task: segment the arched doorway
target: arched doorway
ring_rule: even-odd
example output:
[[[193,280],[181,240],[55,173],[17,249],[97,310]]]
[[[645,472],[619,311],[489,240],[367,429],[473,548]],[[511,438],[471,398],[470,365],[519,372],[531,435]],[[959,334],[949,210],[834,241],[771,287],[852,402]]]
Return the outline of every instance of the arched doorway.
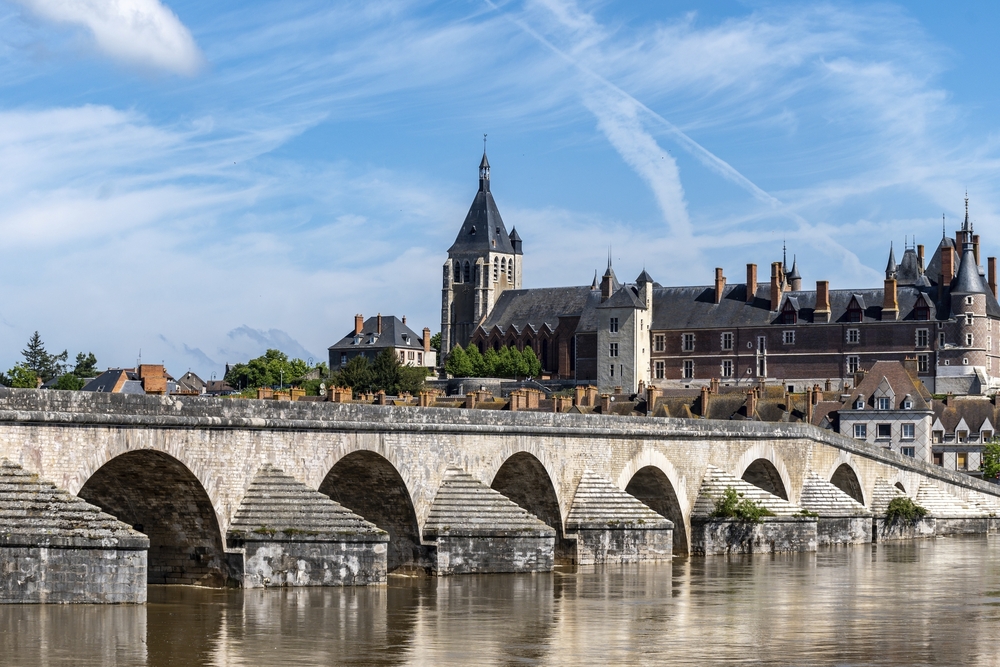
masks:
[[[555,558],[557,562],[570,562],[575,560],[575,544],[565,539],[557,495],[550,478],[542,463],[534,456],[525,452],[519,452],[507,459],[494,476],[491,487],[554,529],[556,534]]]
[[[426,559],[422,557],[417,519],[410,495],[402,478],[393,465],[379,454],[369,451],[357,451],[346,456],[335,464],[319,487],[319,491],[389,533],[390,539],[387,557],[387,565],[390,572],[404,566],[423,566]]]
[[[184,464],[167,454],[151,450],[140,450],[126,453],[111,459],[90,477],[77,495],[147,535],[150,541],[147,569],[147,581],[151,584],[191,584],[217,587],[225,585],[230,579],[222,537],[212,503],[200,482]]]
[[[769,460],[761,458],[754,461],[747,467],[742,476],[743,480],[787,501],[788,495],[780,475],[776,467]]]
[[[831,478],[830,482],[835,486],[859,503],[864,505],[865,503],[861,485],[855,472],[850,465],[844,463],[838,467]]]
[[[676,555],[687,555],[689,551],[689,545],[681,506],[674,488],[666,474],[655,466],[646,466],[635,473],[624,490],[645,504],[659,514],[673,522],[673,550]]]

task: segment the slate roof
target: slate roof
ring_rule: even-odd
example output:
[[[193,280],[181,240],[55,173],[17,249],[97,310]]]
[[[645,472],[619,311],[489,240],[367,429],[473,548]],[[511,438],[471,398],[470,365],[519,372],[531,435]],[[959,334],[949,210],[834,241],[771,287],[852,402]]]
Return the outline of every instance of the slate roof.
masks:
[[[936,285],[941,272],[941,260],[942,248],[955,248],[955,243],[954,239],[945,236],[935,251],[925,270],[925,275],[929,276]]]
[[[502,292],[486,321],[480,326],[488,332],[498,325],[503,332],[513,325],[519,332],[529,325],[537,331],[546,323],[551,330],[556,330],[559,316],[580,316],[595,294],[599,302],[600,292],[585,286],[565,287],[506,290]]]
[[[904,251],[903,256],[896,270],[896,277],[898,285],[915,285],[922,274],[919,269],[919,262],[915,249],[909,248]]]
[[[638,295],[636,286],[626,284],[612,294],[608,299],[597,306],[599,308],[643,308],[642,302]]]
[[[993,425],[997,423],[996,407],[990,399],[978,397],[949,397],[947,405],[942,401],[936,401],[933,407],[935,419],[939,420],[947,433],[951,435],[964,417],[971,433],[977,433],[982,430],[982,426],[988,418]]]
[[[868,410],[874,408],[873,396],[883,380],[888,381],[894,396],[893,410],[902,409],[902,403],[905,397],[909,396],[913,404],[912,410],[929,410],[930,394],[922,382],[915,382],[899,361],[878,361],[872,366],[863,379],[851,393],[848,401],[844,404],[843,409],[851,409],[858,397],[863,397]]]
[[[480,179],[480,188],[476,195],[455,241],[448,251],[450,255],[455,254],[474,253],[479,254],[490,251],[513,254],[515,251],[489,187],[489,179]],[[489,166],[485,153],[480,168]]]
[[[387,348],[408,349],[423,349],[423,337],[418,335],[398,318],[391,316],[382,316],[382,333],[378,335],[378,316],[373,316],[365,320],[360,336],[360,340],[356,345],[355,340],[356,336],[353,329],[336,343],[327,349],[332,350],[346,351],[371,350],[379,350]]]
[[[967,244],[966,248],[963,253],[957,276],[951,286],[951,294],[985,294],[988,290],[981,277],[978,266],[975,260],[972,244]]]

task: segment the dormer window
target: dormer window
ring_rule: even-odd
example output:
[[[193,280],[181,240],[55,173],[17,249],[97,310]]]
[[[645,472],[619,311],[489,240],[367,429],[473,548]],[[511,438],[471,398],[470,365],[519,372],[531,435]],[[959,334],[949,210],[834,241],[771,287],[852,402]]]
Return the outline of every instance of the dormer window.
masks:
[[[476,233],[476,227],[474,226],[472,226],[470,230],[470,235],[474,236]]]
[[[863,398],[859,396],[855,402],[854,407],[857,410],[863,410],[865,407],[865,403]]]
[[[847,312],[848,316],[848,321],[856,323],[862,322],[863,316],[863,312],[853,301],[850,307],[849,307]]]
[[[920,321],[925,321],[929,320],[929,308],[925,302],[921,301],[915,305],[914,310],[914,319]]]
[[[357,345],[361,344],[362,338],[360,335],[356,335],[353,339],[353,345]]]
[[[783,306],[782,315],[782,324],[789,325],[797,324],[797,312],[790,300]]]
[[[891,399],[888,397],[879,397],[877,403],[879,410],[890,410],[892,406],[891,405]]]

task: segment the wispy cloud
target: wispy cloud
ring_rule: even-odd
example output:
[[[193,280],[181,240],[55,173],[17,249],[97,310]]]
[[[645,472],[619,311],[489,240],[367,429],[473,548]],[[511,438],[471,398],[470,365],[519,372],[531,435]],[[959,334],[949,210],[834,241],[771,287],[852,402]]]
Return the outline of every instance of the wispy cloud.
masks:
[[[18,0],[42,19],[83,28],[89,32],[96,47],[103,52],[126,65],[153,68],[186,75],[194,74],[202,64],[202,57],[190,32],[172,11],[157,0]]]

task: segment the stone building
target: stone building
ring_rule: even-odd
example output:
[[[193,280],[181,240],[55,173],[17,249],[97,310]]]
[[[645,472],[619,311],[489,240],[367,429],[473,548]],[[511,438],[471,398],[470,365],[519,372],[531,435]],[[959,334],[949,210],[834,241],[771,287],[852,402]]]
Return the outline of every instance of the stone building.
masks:
[[[436,366],[436,353],[430,346],[430,329],[425,327],[422,336],[418,336],[414,331],[407,326],[405,316],[401,319],[391,316],[379,315],[366,319],[359,313],[355,318],[354,329],[336,343],[328,348],[330,369],[335,370],[346,366],[349,360],[357,356],[365,356],[372,362],[384,349],[391,349],[398,357],[400,364],[410,366],[421,366],[432,368]]]

